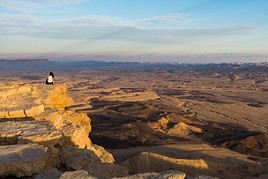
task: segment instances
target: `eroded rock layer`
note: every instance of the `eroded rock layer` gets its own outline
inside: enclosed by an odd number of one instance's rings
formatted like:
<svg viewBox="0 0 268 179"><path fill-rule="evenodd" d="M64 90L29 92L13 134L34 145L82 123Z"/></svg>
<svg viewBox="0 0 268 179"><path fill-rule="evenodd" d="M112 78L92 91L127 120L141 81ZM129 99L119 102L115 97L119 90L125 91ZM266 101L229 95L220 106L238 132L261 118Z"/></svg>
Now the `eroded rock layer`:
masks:
<svg viewBox="0 0 268 179"><path fill-rule="evenodd" d="M52 86L16 84L0 85L0 177L10 176L21 177L29 177L41 179L59 178L63 179L116 178L176 178L181 179L186 178L212 178L204 175L219 176L223 175L228 178L236 178L249 175L253 176L257 173L263 176L267 176L266 168L260 168L258 162L248 159L247 156L231 152L226 149L218 149L193 141L187 144L189 136L201 135L207 132L186 118L181 117L174 119L168 115L162 115L157 120L144 122L140 121L123 126L126 130L115 127L114 134L121 140L129 142L138 141L142 144L159 145L145 150L139 148L114 151L115 157L123 159L116 164L113 155L100 146L93 144L89 137L91 130L91 120L83 110L77 110L77 101L70 97L68 93L68 88L65 84ZM98 97L104 102L82 106L87 110L90 105L93 111L96 105L105 105L116 101L120 103L126 102L131 105L135 103L128 119L139 117L146 118L142 111L146 109L146 105L141 106L143 101L161 100L157 93L136 91L128 92L127 88L123 91L118 89L112 89L112 94ZM163 134L180 140L184 139L185 143L168 146L161 145ZM233 146L239 151L244 144L250 143L252 136L234 143L223 143L223 145ZM123 106L113 106L113 110L124 113L128 109ZM182 105L183 101L167 99L178 106ZM266 136L257 136L266 144ZM152 113L148 110L148 114L157 117L159 112ZM259 151L266 154L266 149ZM225 171L231 171L228 173L221 174ZM108 116L115 113L107 113Z"/></svg>
<svg viewBox="0 0 268 179"><path fill-rule="evenodd" d="M67 168L70 170L84 170L94 177L109 178L113 177L128 176L127 168L114 164L114 157L102 147L93 144L89 138L91 130L90 118L85 113L78 113L66 110L67 107L73 104L73 100L68 94L66 85L31 87L33 86L21 84L22 85L15 85L0 87L0 142L0 176L6 176L10 175L19 177L28 176L57 167L58 169Z"/></svg>

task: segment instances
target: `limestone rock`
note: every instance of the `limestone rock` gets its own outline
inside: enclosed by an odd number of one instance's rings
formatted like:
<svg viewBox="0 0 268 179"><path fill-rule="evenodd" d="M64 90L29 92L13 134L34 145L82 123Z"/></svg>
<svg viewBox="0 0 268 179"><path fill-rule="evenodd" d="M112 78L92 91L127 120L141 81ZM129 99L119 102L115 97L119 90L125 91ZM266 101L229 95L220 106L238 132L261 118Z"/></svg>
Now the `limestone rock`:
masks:
<svg viewBox="0 0 268 179"><path fill-rule="evenodd" d="M63 163L68 169L75 170L85 170L91 175L98 178L107 178L116 177L127 176L128 174L127 169L124 167L120 166L116 164L102 163L99 157L94 153L93 152L86 149L81 149L71 146L70 146L63 148L63 149L61 153L61 159Z"/></svg>
<svg viewBox="0 0 268 179"><path fill-rule="evenodd" d="M33 143L37 143L48 146L52 146L58 143L62 136L61 132L57 130L54 126L47 121L40 121L28 120L26 121L10 121L0 122L0 144L4 145L17 144Z"/></svg>
<svg viewBox="0 0 268 179"><path fill-rule="evenodd" d="M9 117L10 118L14 118L27 117L24 110L15 110L13 111L8 111Z"/></svg>
<svg viewBox="0 0 268 179"><path fill-rule="evenodd" d="M207 162L201 159L197 160L187 159L179 159L167 157L159 154L146 152L142 152L128 159L121 164L125 166L126 166L131 174L139 173L152 172L160 172L165 171L170 169L179 170L187 173L189 172L193 173L193 171L198 170L202 170L206 171L209 167Z"/></svg>
<svg viewBox="0 0 268 179"><path fill-rule="evenodd" d="M168 130L168 134L171 135L185 135L185 136L190 134L193 133L202 133L202 129L199 128L191 125L189 125L183 122L179 122L179 123L175 125L175 126Z"/></svg>
<svg viewBox="0 0 268 179"><path fill-rule="evenodd" d="M67 107L73 105L73 99L70 97L69 96L67 90L67 85L59 85L55 87L55 88L50 91L49 92L48 96L45 102L46 102L47 106L54 109L63 110Z"/></svg>
<svg viewBox="0 0 268 179"><path fill-rule="evenodd" d="M39 115L45 111L45 109L44 105L38 105L40 106L35 106L29 109L26 109L25 112L26 116L29 117L34 117Z"/></svg>
<svg viewBox="0 0 268 179"><path fill-rule="evenodd" d="M0 119L3 118L3 119L8 118L10 117L8 111L0 111Z"/></svg>
<svg viewBox="0 0 268 179"><path fill-rule="evenodd" d="M185 136L189 135L193 133L202 133L202 129L199 128L185 123L186 122L179 122L175 123L170 121L169 119L165 117L161 117L158 121L154 122L148 124L149 127L156 131L164 133L175 136Z"/></svg>
<svg viewBox="0 0 268 179"><path fill-rule="evenodd" d="M18 177L26 176L30 176L43 170L46 166L47 152L47 148L44 147L37 144L26 144L24 145L18 145L0 146L0 176L4 176L11 175Z"/></svg>
<svg viewBox="0 0 268 179"><path fill-rule="evenodd" d="M0 118L16 118L29 117L33 117L39 115L44 112L44 105L41 104L39 99L40 97L37 92L37 88L33 87L30 85L20 84L22 85L14 85L0 86Z"/></svg>
<svg viewBox="0 0 268 179"><path fill-rule="evenodd" d="M167 129L167 124L168 126L169 120L167 118L163 117L161 118L157 121L149 124L150 127L155 130L158 131L162 132Z"/></svg>
<svg viewBox="0 0 268 179"><path fill-rule="evenodd" d="M27 108L25 107L21 107L18 109L10 109L6 111L0 111L0 118L21 118L30 117L34 117L39 115L45 111L44 106L45 105L38 105L36 106L32 106Z"/></svg>
<svg viewBox="0 0 268 179"><path fill-rule="evenodd" d="M75 113L71 111L62 111L60 112L56 112L50 113L46 119L53 123L55 127L63 133L64 137L64 143L68 145L76 145L80 148L82 149L87 148L87 149L95 152L97 156L101 158L102 162L109 163L113 163L114 161L114 157L103 148L99 146L92 144L88 136L91 131L91 128L90 119L86 114L82 113Z"/></svg>

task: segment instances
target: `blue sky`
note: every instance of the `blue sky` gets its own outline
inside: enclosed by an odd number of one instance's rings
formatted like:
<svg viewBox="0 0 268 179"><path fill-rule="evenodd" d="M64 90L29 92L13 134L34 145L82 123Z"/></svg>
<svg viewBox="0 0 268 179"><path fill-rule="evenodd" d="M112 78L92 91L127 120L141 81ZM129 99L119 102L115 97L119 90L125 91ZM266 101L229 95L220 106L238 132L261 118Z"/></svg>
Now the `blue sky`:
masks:
<svg viewBox="0 0 268 179"><path fill-rule="evenodd" d="M20 55L45 56L88 56L101 55L105 56L114 55L122 56L141 55L155 55L174 56L184 54L247 53L252 53L263 54L267 53L268 41L268 0L56 0L0 0L0 57Z"/></svg>

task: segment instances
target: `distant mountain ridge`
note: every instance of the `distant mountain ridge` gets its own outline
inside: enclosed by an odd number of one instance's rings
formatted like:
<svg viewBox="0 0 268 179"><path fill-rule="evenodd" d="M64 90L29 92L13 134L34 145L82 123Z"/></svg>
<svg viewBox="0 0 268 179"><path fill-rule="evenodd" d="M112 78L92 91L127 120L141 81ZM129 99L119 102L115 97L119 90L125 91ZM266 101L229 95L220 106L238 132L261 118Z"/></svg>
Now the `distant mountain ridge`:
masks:
<svg viewBox="0 0 268 179"><path fill-rule="evenodd" d="M182 63L184 64L176 63L153 63L131 62L117 62L95 61L71 61L67 62L59 61L50 61L47 59L22 59L14 60L0 59L0 71L7 72L14 72L23 71L32 72L39 71L37 72L58 71L70 71L93 70L140 70L144 71L149 70L166 70L192 71L206 73L218 72L220 73L240 71L268 71L268 62L260 63L218 63L196 64L192 64Z"/></svg>
<svg viewBox="0 0 268 179"><path fill-rule="evenodd" d="M39 63L46 63L50 60L46 59L17 59L13 60L5 59L0 59L0 63L6 62L7 63L19 63L24 62Z"/></svg>

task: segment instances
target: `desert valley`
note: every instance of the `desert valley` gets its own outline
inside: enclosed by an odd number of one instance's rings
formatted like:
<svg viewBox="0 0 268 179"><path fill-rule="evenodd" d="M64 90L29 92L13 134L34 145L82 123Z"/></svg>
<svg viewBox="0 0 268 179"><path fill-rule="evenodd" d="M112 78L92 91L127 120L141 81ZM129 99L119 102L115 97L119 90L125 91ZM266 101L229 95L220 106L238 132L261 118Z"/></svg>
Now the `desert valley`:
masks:
<svg viewBox="0 0 268 179"><path fill-rule="evenodd" d="M83 62L74 64L70 63L55 63L42 60L32 62L26 61L2 62L0 93L0 176L8 178L18 177L43 179L54 178L188 178L268 178L268 67L268 63L252 64L201 64L197 65L177 64L151 64L129 63ZM55 85L45 85L45 80L50 69L55 73Z"/></svg>

